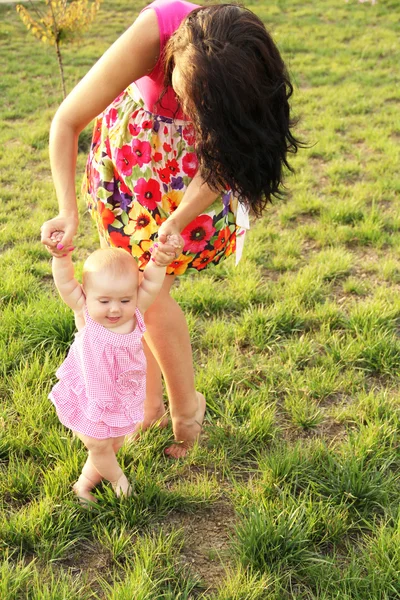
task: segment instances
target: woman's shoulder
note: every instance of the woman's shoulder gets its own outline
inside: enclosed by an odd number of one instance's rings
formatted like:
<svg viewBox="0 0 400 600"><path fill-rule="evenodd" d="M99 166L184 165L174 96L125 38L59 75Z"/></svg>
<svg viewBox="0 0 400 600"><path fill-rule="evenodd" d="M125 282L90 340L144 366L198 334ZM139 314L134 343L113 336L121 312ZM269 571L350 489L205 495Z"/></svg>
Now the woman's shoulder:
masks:
<svg viewBox="0 0 400 600"><path fill-rule="evenodd" d="M157 16L161 37L170 35L175 31L187 14L188 14L200 6L184 0L156 0L144 8L142 12L152 8Z"/></svg>
<svg viewBox="0 0 400 600"><path fill-rule="evenodd" d="M179 12L189 12L200 6L195 3L189 2L185 0L155 0L146 6L143 10L151 8L157 11L166 12L164 13L172 12L170 13Z"/></svg>

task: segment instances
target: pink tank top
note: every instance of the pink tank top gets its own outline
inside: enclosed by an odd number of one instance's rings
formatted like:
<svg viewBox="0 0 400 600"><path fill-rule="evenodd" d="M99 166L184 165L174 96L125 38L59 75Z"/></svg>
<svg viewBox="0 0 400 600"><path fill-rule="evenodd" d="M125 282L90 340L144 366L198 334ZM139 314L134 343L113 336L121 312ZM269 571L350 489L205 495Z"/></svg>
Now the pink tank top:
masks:
<svg viewBox="0 0 400 600"><path fill-rule="evenodd" d="M156 12L160 33L160 53L159 58L153 70L149 75L138 79L135 83L144 101L146 109L153 113L170 118L184 119L185 118L177 103L173 89L169 88L159 103L158 100L164 88L163 52L167 41L176 30L187 15L200 6L181 0L156 0L142 10L152 9Z"/></svg>

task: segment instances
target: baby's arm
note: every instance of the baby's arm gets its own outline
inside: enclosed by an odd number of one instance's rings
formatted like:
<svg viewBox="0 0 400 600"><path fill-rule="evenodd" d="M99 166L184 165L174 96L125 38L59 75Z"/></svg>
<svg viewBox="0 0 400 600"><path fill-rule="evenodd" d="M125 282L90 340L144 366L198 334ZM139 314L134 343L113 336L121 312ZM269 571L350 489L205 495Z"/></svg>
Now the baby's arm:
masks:
<svg viewBox="0 0 400 600"><path fill-rule="evenodd" d="M74 277L74 269L71 255L69 252L67 255L60 257L53 257L52 262L52 269L54 281L60 295L64 302L76 313L80 313L84 307L85 301L85 297L81 285Z"/></svg>
<svg viewBox="0 0 400 600"><path fill-rule="evenodd" d="M152 253L152 257L144 269L142 282L139 287L137 305L142 314L146 311L156 298L163 284L166 272L166 267L170 264L173 259L174 255L170 253L171 247L178 248L180 244L180 236L169 236L166 244L162 243L158 243L153 246Z"/></svg>

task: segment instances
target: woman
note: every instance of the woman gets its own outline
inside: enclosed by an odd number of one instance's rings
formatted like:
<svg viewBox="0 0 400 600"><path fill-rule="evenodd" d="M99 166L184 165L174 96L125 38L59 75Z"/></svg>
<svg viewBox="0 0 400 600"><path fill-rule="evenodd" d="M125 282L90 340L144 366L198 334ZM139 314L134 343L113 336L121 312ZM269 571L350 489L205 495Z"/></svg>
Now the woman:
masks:
<svg viewBox="0 0 400 600"><path fill-rule="evenodd" d="M283 166L288 167L286 153L297 151L297 143L290 130L289 99L292 88L279 52L261 21L251 11L232 4L201 7L179 0L157 0L143 10L135 22L110 48L63 102L53 120L50 137L50 160L59 206L59 215L42 226L42 241L55 257L71 246L79 224L75 191L75 170L78 137L83 128L97 116L84 186L89 208L98 226L101 244L124 247L136 257L142 270L149 258L149 248L156 235L165 243L169 235L181 234L182 245L167 271L169 275L156 301L146 314L148 373L144 428L164 417L162 371L166 385L176 443L165 451L173 457L182 457L199 435L205 411L205 398L195 390L191 345L184 315L169 293L176 275L200 272L235 252L237 239L248 226L248 210L259 216L272 195L280 195ZM64 231L61 247L56 247L50 236L56 231Z"/></svg>

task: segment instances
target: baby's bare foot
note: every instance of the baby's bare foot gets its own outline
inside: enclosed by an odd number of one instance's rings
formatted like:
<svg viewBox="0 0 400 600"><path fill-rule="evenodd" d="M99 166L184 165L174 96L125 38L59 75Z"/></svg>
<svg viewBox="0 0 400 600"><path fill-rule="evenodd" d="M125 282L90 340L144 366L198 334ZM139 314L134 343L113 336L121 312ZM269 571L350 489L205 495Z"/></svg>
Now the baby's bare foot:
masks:
<svg viewBox="0 0 400 600"><path fill-rule="evenodd" d="M164 450L168 456L175 458L183 458L199 437L201 432L206 406L206 402L204 397L200 392L196 392L198 400L198 407L195 414L192 419L173 419L173 423L174 435L177 442Z"/></svg>
<svg viewBox="0 0 400 600"><path fill-rule="evenodd" d="M132 488L128 480L124 474L122 474L116 482L112 482L112 485L117 497L126 496L130 496L132 493Z"/></svg>
<svg viewBox="0 0 400 600"><path fill-rule="evenodd" d="M85 505L89 502L96 502L95 497L90 493L93 488L92 482L82 475L81 475L77 481L72 487L74 492L78 498L81 504Z"/></svg>

